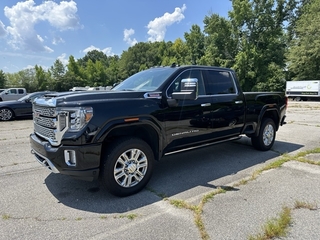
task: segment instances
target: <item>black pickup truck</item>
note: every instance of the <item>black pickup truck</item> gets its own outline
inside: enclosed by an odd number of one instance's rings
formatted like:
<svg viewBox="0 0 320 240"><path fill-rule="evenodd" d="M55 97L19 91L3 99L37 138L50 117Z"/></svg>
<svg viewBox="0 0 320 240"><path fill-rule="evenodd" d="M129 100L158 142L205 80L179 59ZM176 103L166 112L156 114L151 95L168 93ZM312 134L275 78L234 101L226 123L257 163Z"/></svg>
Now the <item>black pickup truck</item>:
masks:
<svg viewBox="0 0 320 240"><path fill-rule="evenodd" d="M276 132L284 123L287 104L287 99L283 93L275 92L245 93L241 91L235 72L231 69L205 66L177 66L173 65L169 67L157 67L142 71L130 77L109 91L49 94L35 100L33 104L33 110L34 132L30 135L31 151L39 162L54 172L68 175L85 180L99 179L102 185L113 194L119 196L125 196L133 194L143 189L151 178L154 160L160 160L163 156L227 141L239 139L243 134L250 138L254 148L264 151L269 150L274 144Z"/></svg>

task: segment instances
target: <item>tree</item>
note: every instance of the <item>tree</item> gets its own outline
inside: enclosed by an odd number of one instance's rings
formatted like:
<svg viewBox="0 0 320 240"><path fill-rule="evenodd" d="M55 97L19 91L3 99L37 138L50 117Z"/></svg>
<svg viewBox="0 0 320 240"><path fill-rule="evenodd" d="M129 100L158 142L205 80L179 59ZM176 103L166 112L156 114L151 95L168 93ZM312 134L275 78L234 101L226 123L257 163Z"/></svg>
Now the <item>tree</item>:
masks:
<svg viewBox="0 0 320 240"><path fill-rule="evenodd" d="M212 14L211 16L206 16L204 20L205 28L204 26L204 31L207 35L205 39L205 54L201 59L200 63L204 65L220 66L227 67L232 67L235 62L235 57L237 53L237 46L238 42L233 33L232 28L231 21L224 18L216 14Z"/></svg>
<svg viewBox="0 0 320 240"><path fill-rule="evenodd" d="M285 67L286 34L283 30L284 22L288 19L289 9L287 1L283 0L233 0L233 10L229 12L230 19L233 31L232 32L233 36L237 39L237 53L235 57L235 62L233 67L238 74L242 86L245 91L260 90L260 86L270 86L276 77L278 82L283 82L284 73L275 77L275 72L270 72L276 70L277 73L284 71Z"/></svg>
<svg viewBox="0 0 320 240"><path fill-rule="evenodd" d="M113 86L114 84L119 82L120 81L119 77L120 78L119 74L120 70L119 63L119 57L116 55L110 58L110 64L108 68L106 70L107 80L106 85L109 86Z"/></svg>
<svg viewBox="0 0 320 240"><path fill-rule="evenodd" d="M107 81L107 78L106 69L100 61L95 61L97 62L93 63L90 58L88 62L87 61L87 66L85 70L85 73L87 78L87 82L89 86L105 86Z"/></svg>
<svg viewBox="0 0 320 240"><path fill-rule="evenodd" d="M57 59L54 63L54 64L50 69L50 73L51 77L49 83L49 88L50 90L61 91L63 90L62 86L63 82L63 78L66 72L65 67L61 61L62 60Z"/></svg>
<svg viewBox="0 0 320 240"><path fill-rule="evenodd" d="M48 89L48 75L40 65L40 67L36 65L35 68L35 76L37 84L37 91L49 90Z"/></svg>
<svg viewBox="0 0 320 240"><path fill-rule="evenodd" d="M170 63L170 61L166 64L164 65L169 65L171 62L171 64L174 62L181 65L186 64L187 64L186 60L188 55L188 48L185 42L180 38L176 39L171 47L172 56L171 59L172 59Z"/></svg>
<svg viewBox="0 0 320 240"><path fill-rule="evenodd" d="M71 88L76 87L82 86L83 87L87 85L89 85L89 81L84 77L84 71L83 69L78 63L72 55L71 56L70 54L69 59L67 66L67 69L65 74L63 78L63 82L62 87L65 91Z"/></svg>
<svg viewBox="0 0 320 240"><path fill-rule="evenodd" d="M314 1L309 4L304 5L301 16L296 22L295 37L291 42L290 47L288 51L287 57L288 61L288 67L289 71L293 73L293 79L320 79L320 28L319 30L320 22L320 17L319 13L320 9L320 1Z"/></svg>
<svg viewBox="0 0 320 240"><path fill-rule="evenodd" d="M6 78L5 74L1 69L0 72L0 88L5 88L6 82Z"/></svg>
<svg viewBox="0 0 320 240"><path fill-rule="evenodd" d="M102 66L108 67L109 63L107 55L101 51L96 50L92 50L92 51L87 52L85 56L77 61L79 65L80 66L84 68L85 68L89 60L90 60L94 63L98 61L99 61L104 65Z"/></svg>
<svg viewBox="0 0 320 240"><path fill-rule="evenodd" d="M190 32L190 33L185 32L184 36L186 40L186 43L191 61L192 64L197 64L198 61L203 57L204 53L204 48L205 36L201 31L200 27L197 25L192 25Z"/></svg>

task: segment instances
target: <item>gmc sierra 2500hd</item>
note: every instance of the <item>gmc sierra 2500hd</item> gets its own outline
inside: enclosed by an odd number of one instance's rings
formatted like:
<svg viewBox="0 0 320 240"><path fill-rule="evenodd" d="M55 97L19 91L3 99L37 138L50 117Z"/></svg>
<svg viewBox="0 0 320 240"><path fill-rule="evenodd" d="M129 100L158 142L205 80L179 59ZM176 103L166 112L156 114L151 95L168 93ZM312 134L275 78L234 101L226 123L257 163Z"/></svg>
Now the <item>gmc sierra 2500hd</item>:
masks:
<svg viewBox="0 0 320 240"><path fill-rule="evenodd" d="M241 91L235 72L226 68L193 65L189 66L177 66L173 65L169 67L157 67L142 71L130 77L109 91L92 92L49 94L35 100L33 104L33 110L34 132L30 135L31 151L39 162L55 173L60 173L86 180L99 179L102 185L113 194L119 196L125 196L133 194L143 189L151 178L154 160L160 160L162 156L226 141L238 139L243 135L250 137L254 148L264 151L269 150L274 144L276 132L284 122L287 104L287 99L283 93L277 92L245 93Z"/></svg>

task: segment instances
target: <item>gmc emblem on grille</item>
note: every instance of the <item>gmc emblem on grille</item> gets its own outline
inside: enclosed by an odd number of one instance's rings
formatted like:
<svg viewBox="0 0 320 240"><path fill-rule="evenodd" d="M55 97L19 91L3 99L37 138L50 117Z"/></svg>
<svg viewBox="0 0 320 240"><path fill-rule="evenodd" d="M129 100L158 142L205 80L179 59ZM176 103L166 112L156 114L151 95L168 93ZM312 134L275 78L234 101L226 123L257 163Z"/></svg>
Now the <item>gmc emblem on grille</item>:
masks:
<svg viewBox="0 0 320 240"><path fill-rule="evenodd" d="M41 111L37 110L35 110L34 113L34 117L36 118L40 117L41 113Z"/></svg>

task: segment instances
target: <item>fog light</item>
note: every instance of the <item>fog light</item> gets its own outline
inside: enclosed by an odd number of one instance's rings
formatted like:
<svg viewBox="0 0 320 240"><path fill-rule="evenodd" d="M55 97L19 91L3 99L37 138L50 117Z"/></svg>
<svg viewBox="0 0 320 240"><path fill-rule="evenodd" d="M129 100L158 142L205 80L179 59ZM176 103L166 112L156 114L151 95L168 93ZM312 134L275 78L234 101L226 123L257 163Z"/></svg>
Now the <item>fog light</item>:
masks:
<svg viewBox="0 0 320 240"><path fill-rule="evenodd" d="M65 150L64 153L65 163L69 166L76 166L76 154L74 150Z"/></svg>

